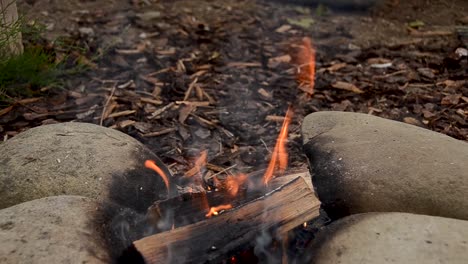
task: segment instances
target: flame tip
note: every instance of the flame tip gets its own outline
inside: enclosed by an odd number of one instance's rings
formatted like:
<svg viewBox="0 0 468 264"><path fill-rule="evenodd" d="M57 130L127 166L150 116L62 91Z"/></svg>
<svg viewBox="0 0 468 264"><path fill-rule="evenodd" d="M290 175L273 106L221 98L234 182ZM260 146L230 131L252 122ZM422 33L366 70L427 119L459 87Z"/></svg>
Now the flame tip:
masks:
<svg viewBox="0 0 468 264"><path fill-rule="evenodd" d="M156 172L163 180L167 189L168 193L170 192L170 188L169 179L165 172L158 166L157 166L155 161L151 160L146 160L144 164L146 168L150 169Z"/></svg>

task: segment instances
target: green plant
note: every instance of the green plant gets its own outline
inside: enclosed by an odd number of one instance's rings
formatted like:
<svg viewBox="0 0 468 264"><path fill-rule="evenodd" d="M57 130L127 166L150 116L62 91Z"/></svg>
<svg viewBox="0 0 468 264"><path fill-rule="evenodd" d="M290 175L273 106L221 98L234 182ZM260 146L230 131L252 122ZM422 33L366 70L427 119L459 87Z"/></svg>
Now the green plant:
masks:
<svg viewBox="0 0 468 264"><path fill-rule="evenodd" d="M45 53L40 47L29 47L24 50L23 54L12 56L0 63L0 86L3 91L3 95L0 100L4 101L7 97L14 97L33 96L40 88L51 84L57 76L57 66L49 54Z"/></svg>
<svg viewBox="0 0 468 264"><path fill-rule="evenodd" d="M76 74L82 73L87 70L92 63L87 60L84 55L87 50L76 45L72 39L63 38L59 38L53 43L48 42L42 38L42 33L46 30L44 26L33 21L26 24L24 17L17 20L16 24L7 28L0 28L0 48L0 108L7 106L19 98L35 96L41 93L42 88L60 88L65 86L65 77ZM10 38L19 32L23 35L24 52L21 54L7 54L7 47Z"/></svg>

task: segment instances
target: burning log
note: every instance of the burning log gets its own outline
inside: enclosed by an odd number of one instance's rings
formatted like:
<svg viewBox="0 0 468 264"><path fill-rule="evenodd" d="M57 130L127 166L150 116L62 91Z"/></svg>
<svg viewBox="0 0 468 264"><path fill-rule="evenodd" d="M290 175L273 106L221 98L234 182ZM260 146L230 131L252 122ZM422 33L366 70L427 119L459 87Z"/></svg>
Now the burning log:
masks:
<svg viewBox="0 0 468 264"><path fill-rule="evenodd" d="M139 255L148 263L198 263L215 262L226 258L227 254L250 245L260 232L271 232L276 237L281 237L295 227L318 216L320 204L310 186L300 174L296 174L294 179L254 200L233 209L228 210L210 218L191 224L150 236L144 238L134 242L127 255ZM275 185L272 180L270 188Z"/></svg>
<svg viewBox="0 0 468 264"><path fill-rule="evenodd" d="M157 201L148 209L147 216L148 222L155 226L161 231L167 231L172 228L176 228L191 224L205 219L210 210L210 204L232 204L233 208L239 206L264 195L266 191L258 190L249 190L248 193L234 197L226 197L224 192L211 192L207 193L198 191L196 192L182 192L177 196L163 200ZM302 177L307 183L310 188L313 189L309 172L298 172L275 178L269 184L268 189L273 190L285 185L298 177ZM259 182L261 181L260 177L264 174L264 170L259 170L248 175L249 178ZM246 190L241 191L246 192Z"/></svg>

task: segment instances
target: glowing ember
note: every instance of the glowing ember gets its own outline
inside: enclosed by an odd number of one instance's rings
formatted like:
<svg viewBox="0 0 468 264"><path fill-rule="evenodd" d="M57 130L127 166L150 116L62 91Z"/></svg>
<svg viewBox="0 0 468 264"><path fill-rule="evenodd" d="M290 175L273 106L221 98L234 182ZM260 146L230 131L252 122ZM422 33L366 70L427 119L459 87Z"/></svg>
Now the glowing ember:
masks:
<svg viewBox="0 0 468 264"><path fill-rule="evenodd" d="M280 133L278 137L277 142L273 151L271 159L267 169L264 175L263 181L266 186L272 178L276 168L279 173L284 173L287 167L288 161L288 155L286 147L286 143L288 132L288 128L292 118L292 112L291 108L288 108Z"/></svg>
<svg viewBox="0 0 468 264"><path fill-rule="evenodd" d="M236 176L228 176L225 181L226 189L229 195L232 197L236 196L239 190L240 186L244 184L247 179L247 175L243 174L240 174Z"/></svg>
<svg viewBox="0 0 468 264"><path fill-rule="evenodd" d="M306 37L302 39L302 48L298 55L300 64L299 69L300 70L299 75L299 79L309 84L308 89L304 89L307 93L311 95L314 93L315 79L315 66L316 52L313 47L311 39Z"/></svg>
<svg viewBox="0 0 468 264"><path fill-rule="evenodd" d="M233 208L231 204L227 204L225 205L220 205L215 207L211 207L209 211L205 216L208 218L209 218L214 215L218 215L220 211L225 210L231 209Z"/></svg>
<svg viewBox="0 0 468 264"><path fill-rule="evenodd" d="M161 168L157 166L155 162L151 160L146 160L145 163L145 167L153 170L162 178L166 186L167 191L169 192L169 180L167 176Z"/></svg>

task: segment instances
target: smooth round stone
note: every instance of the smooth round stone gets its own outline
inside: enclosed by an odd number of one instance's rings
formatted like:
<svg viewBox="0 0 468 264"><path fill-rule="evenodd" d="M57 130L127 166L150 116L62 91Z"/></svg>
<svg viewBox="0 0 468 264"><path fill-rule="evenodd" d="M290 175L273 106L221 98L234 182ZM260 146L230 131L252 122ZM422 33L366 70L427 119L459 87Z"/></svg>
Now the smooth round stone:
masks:
<svg viewBox="0 0 468 264"><path fill-rule="evenodd" d="M307 251L309 255L304 259L303 263L327 264L331 263L352 264L358 263L362 264L385 263L419 263L432 264L447 263L460 264L468 262L468 221L446 218L403 213L367 213L354 215L338 220L319 232Z"/></svg>
<svg viewBox="0 0 468 264"><path fill-rule="evenodd" d="M99 205L91 199L78 196L57 196L44 198L20 204L0 210L0 263L42 263L46 264L53 263L111 263L108 251L108 242L102 238L102 225L96 220L100 218Z"/></svg>
<svg viewBox="0 0 468 264"><path fill-rule="evenodd" d="M304 150L308 158L312 172L312 180L324 208L333 219L351 214L369 212L406 212L462 219L468 219L468 143L454 139L442 134L411 125L364 114L344 112L316 112L305 117L302 127Z"/></svg>
<svg viewBox="0 0 468 264"><path fill-rule="evenodd" d="M110 201L131 209L143 212L156 200L166 197L167 191L164 183L160 176L153 171L145 168L144 163L147 159L154 160L169 176L169 173L158 157L138 141L125 134L115 130L87 123L62 123L37 127L20 134L0 145L0 209L27 201L49 196L62 195L77 195L94 198L100 201Z"/></svg>

